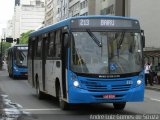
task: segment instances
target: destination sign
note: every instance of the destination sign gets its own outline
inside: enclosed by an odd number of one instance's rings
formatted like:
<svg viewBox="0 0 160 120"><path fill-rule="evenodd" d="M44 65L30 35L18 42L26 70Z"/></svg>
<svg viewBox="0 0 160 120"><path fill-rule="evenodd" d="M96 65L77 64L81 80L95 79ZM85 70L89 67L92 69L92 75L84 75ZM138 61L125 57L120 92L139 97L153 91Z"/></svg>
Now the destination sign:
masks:
<svg viewBox="0 0 160 120"><path fill-rule="evenodd" d="M71 20L71 28L111 28L115 29L113 28L118 29L140 29L139 24L139 22L135 20L121 19L103 19L105 18L99 19L88 19L84 18L86 19L77 19Z"/></svg>
<svg viewBox="0 0 160 120"><path fill-rule="evenodd" d="M28 50L28 47L24 47L20 46L22 47L17 47L18 50Z"/></svg>

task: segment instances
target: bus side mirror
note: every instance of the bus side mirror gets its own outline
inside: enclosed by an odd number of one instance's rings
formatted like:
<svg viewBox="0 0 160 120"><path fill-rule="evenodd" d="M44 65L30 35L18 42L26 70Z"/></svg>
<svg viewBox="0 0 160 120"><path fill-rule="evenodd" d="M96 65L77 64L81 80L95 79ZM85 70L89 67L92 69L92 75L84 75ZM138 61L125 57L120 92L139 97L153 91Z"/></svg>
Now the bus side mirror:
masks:
<svg viewBox="0 0 160 120"><path fill-rule="evenodd" d="M145 48L145 36L142 36L142 47Z"/></svg>
<svg viewBox="0 0 160 120"><path fill-rule="evenodd" d="M145 41L144 30L141 30L141 39L143 41L141 41L143 49L145 46Z"/></svg>

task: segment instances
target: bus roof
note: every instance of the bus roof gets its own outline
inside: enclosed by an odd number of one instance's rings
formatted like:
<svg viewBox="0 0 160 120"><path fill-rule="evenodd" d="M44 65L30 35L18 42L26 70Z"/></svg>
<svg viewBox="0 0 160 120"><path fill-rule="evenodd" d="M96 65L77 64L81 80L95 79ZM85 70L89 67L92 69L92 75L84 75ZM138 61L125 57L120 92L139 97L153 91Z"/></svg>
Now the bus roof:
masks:
<svg viewBox="0 0 160 120"><path fill-rule="evenodd" d="M16 47L28 47L28 44L17 44L8 48L9 49Z"/></svg>
<svg viewBox="0 0 160 120"><path fill-rule="evenodd" d="M128 17L118 16L114 16L100 15L96 15L94 16L81 16L71 17L69 18L56 23L40 29L31 33L30 36L31 37L37 36L41 34L46 33L53 30L64 26L69 25L71 20L78 19L80 19L91 18L89 19L94 18L92 19L97 18L103 18L108 19L106 18L111 19L118 19L133 20L138 20L133 18Z"/></svg>
<svg viewBox="0 0 160 120"><path fill-rule="evenodd" d="M28 44L17 44L11 47L17 47L24 46L28 46Z"/></svg>

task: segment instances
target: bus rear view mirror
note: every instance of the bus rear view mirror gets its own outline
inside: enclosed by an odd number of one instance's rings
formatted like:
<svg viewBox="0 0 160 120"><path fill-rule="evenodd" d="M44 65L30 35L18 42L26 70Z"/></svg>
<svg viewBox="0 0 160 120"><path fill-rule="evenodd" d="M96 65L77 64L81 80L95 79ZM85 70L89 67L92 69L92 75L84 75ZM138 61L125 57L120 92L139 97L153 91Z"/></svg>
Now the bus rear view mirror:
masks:
<svg viewBox="0 0 160 120"><path fill-rule="evenodd" d="M141 30L141 39L143 41L141 41L143 49L145 46L145 41L144 30Z"/></svg>
<svg viewBox="0 0 160 120"><path fill-rule="evenodd" d="M145 48L145 36L142 36L142 47Z"/></svg>

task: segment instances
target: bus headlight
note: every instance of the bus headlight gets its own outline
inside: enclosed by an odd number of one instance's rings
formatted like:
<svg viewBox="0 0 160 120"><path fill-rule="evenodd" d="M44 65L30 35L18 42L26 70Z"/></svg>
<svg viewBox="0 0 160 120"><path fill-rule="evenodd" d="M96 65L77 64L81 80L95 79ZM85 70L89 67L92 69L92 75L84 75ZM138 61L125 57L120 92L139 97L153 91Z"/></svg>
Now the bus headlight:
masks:
<svg viewBox="0 0 160 120"><path fill-rule="evenodd" d="M79 82L76 75L72 74L71 79L73 83L74 88L75 87L78 87L79 86Z"/></svg>
<svg viewBox="0 0 160 120"><path fill-rule="evenodd" d="M142 82L142 80L137 80L137 85L140 85Z"/></svg>
<svg viewBox="0 0 160 120"><path fill-rule="evenodd" d="M14 70L18 72L18 71L17 67L14 67Z"/></svg>
<svg viewBox="0 0 160 120"><path fill-rule="evenodd" d="M76 88L77 87L79 86L79 82L78 81L74 81L73 84Z"/></svg>

